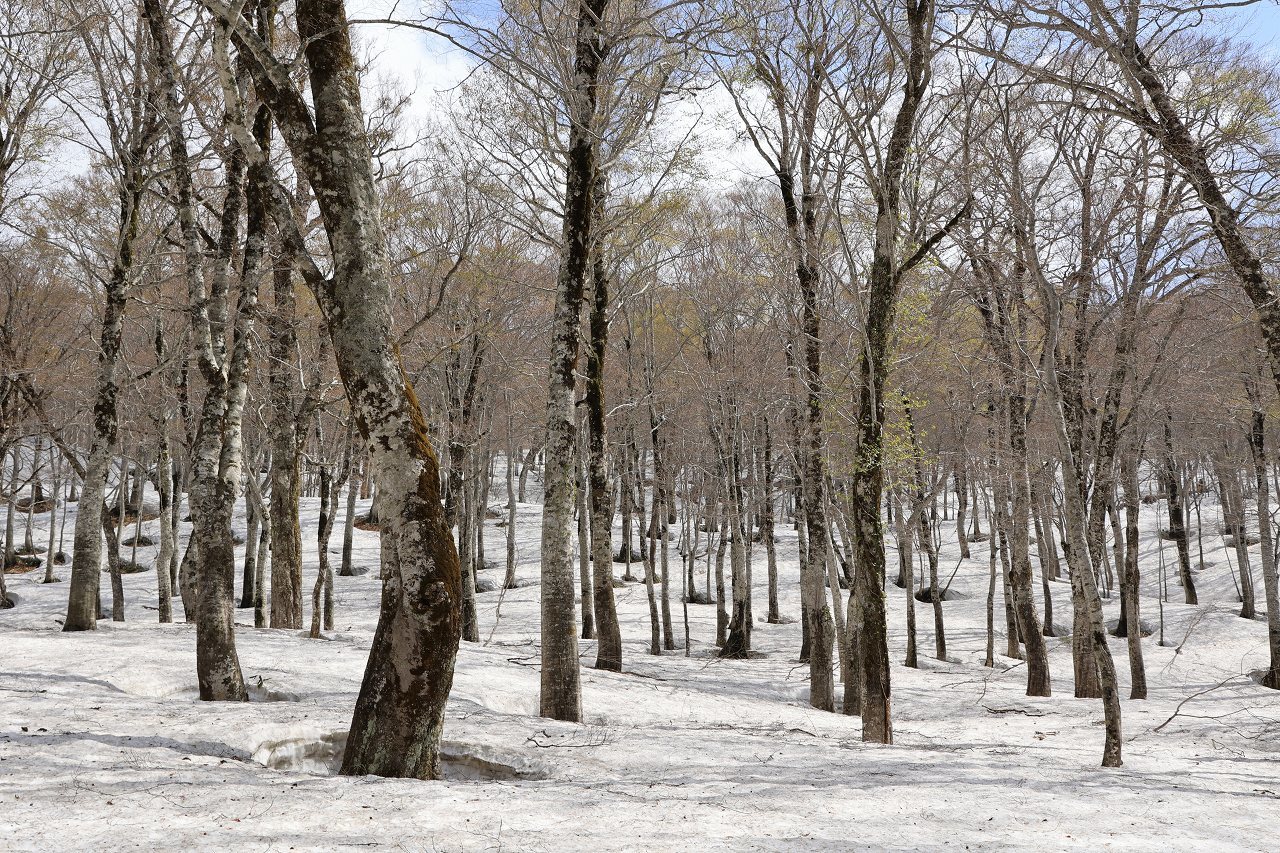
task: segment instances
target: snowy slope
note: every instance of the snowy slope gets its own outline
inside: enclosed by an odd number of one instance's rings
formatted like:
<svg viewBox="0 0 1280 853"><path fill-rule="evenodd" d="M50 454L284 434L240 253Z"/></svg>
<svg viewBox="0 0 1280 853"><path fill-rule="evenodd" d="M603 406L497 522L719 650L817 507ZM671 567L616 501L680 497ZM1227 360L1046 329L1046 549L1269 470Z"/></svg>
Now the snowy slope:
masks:
<svg viewBox="0 0 1280 853"><path fill-rule="evenodd" d="M756 625L752 639L761 656L747 661L718 661L713 655L714 607L689 606L693 654L647 655L648 614L643 583L617 590L626 647L625 674L596 673L593 642L582 641L585 725L556 723L537 718L538 585L479 595L482 643L461 648L446 732L449 782L424 782L328 776L351 715L376 617L377 575L337 579L337 632L317 641L291 631L254 630L250 611L239 611L238 650L256 701L238 706L197 702L192 628L184 624L157 626L153 572L125 577L129 620L85 635L58 632L67 584L40 585L40 572L7 577L19 606L0 613L0 850L169 849L317 850L599 850L982 849L1269 850L1280 817L1280 698L1248 677L1265 662L1265 625L1241 619L1212 507L1206 507L1206 570L1198 576L1202 606L1164 605L1166 647L1144 639L1151 699L1124 703L1125 767L1101 770L1101 703L1071 698L1069 639L1051 639L1054 697L1028 700L1020 663L999 657L995 670L984 668L987 545L978 544L952 586L967 597L945 603L950 662L934 662L930 605L918 604L921 669L904 668L904 592L889 588L896 745L863 746L856 718L815 712L807 707L807 667L796 664L800 624ZM1154 625L1160 548L1153 509L1146 506L1143 617ZM780 530L783 615L798 619L796 535ZM539 506L520 506L520 575L536 580ZM317 505L305 502L308 616ZM356 531L356 563L377 567L377 535ZM1055 582L1055 622L1069 623L1069 590ZM756 616L765 614L763 553L756 550ZM503 529L486 526L488 557L502 560ZM1127 683L1124 640L1111 641L1118 671ZM946 572L959 561L950 543L941 557ZM680 602L673 600L678 643L682 643Z"/></svg>

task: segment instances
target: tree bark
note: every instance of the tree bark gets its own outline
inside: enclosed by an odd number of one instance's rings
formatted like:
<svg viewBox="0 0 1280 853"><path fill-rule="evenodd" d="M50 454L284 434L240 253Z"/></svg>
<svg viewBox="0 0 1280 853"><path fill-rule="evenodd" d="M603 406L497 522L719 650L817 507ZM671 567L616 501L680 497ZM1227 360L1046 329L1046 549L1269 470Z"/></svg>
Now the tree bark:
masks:
<svg viewBox="0 0 1280 853"><path fill-rule="evenodd" d="M542 527L541 656L540 715L573 723L581 720L582 711L574 596L574 579L571 537L576 459L573 391L579 352L579 316L593 248L596 207L594 196L598 186L597 161L597 90L605 46L599 29L610 0L583 0L579 7L575 31L573 87L566 92L569 133L562 228L562 251L557 279L551 353L549 360L544 510Z"/></svg>

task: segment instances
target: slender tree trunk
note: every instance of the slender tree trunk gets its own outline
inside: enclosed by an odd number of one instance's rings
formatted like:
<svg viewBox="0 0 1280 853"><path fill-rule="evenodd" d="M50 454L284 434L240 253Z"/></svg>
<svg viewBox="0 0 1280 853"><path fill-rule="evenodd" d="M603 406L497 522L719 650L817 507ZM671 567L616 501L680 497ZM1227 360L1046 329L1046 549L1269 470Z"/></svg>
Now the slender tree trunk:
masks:
<svg viewBox="0 0 1280 853"><path fill-rule="evenodd" d="M1121 457L1120 465L1126 521L1124 535L1125 549L1124 570L1122 580L1125 590L1122 600L1127 624L1126 634L1131 681L1130 699L1147 699L1147 689L1145 667L1141 643L1140 592L1139 533L1140 491L1138 472L1138 454L1134 452Z"/></svg>
<svg viewBox="0 0 1280 853"><path fill-rule="evenodd" d="M722 649L727 641L727 637L729 621L724 568L730 530L726 506L721 505L718 528L719 532L715 562L716 607L717 609L715 645Z"/></svg>
<svg viewBox="0 0 1280 853"><path fill-rule="evenodd" d="M172 521L171 504L173 500L173 473L168 441L164 425L160 425L157 453L157 480L159 495L159 507L160 543L155 565L158 595L159 623L169 623L173 622L172 609L173 592L169 567L176 544Z"/></svg>
<svg viewBox="0 0 1280 853"><path fill-rule="evenodd" d="M1280 589L1278 589L1274 537L1270 514L1271 506L1265 445L1265 411L1261 406L1261 394L1255 391L1252 395L1255 407L1251 417L1250 444L1257 486L1257 511L1259 526L1261 559L1267 617L1269 663L1262 679L1263 686L1280 690Z"/></svg>
<svg viewBox="0 0 1280 853"><path fill-rule="evenodd" d="M971 553L965 529L968 506L968 493L966 464L958 459L954 464L953 473L956 491L957 505L955 519L957 541L962 559L971 559Z"/></svg>
<svg viewBox="0 0 1280 853"><path fill-rule="evenodd" d="M589 506L589 497L586 486L585 459L580 459L579 476L576 507L579 575L579 593L581 620L581 639L595 639L594 608L591 563L591 530Z"/></svg>
<svg viewBox="0 0 1280 853"><path fill-rule="evenodd" d="M257 552L256 545L259 536L260 524L258 515L250 500L246 497L245 501L246 519L245 552L242 571L242 586L239 604L239 609L247 609L252 607L255 596L255 589ZM257 476L256 465L251 465L247 476Z"/></svg>
<svg viewBox="0 0 1280 853"><path fill-rule="evenodd" d="M61 494L61 457L56 447L51 446L50 455L52 462L52 477L48 523L44 583L53 583L56 579L53 574L53 568L55 557L55 528L57 523L59 498ZM65 505L63 510L65 518Z"/></svg>
<svg viewBox="0 0 1280 853"><path fill-rule="evenodd" d="M762 472L760 518L761 536L766 552L768 580L768 606L767 623L772 624L781 624L779 601L777 558L775 540L774 483L774 463L772 455L771 433L767 416L762 423L763 446L762 451Z"/></svg>
<svg viewBox="0 0 1280 853"><path fill-rule="evenodd" d="M354 576L353 552L354 525L356 505L359 490L363 485L363 464L352 462L352 478L347 491L344 521L343 540L339 576L347 577Z"/></svg>
<svg viewBox="0 0 1280 853"><path fill-rule="evenodd" d="M517 498L514 485L515 479L514 471L515 467L516 449L513 438L514 428L513 415L509 424L509 437L506 456L506 480L508 501L507 506L506 547L506 572L503 585L505 589L516 588L516 544Z"/></svg>

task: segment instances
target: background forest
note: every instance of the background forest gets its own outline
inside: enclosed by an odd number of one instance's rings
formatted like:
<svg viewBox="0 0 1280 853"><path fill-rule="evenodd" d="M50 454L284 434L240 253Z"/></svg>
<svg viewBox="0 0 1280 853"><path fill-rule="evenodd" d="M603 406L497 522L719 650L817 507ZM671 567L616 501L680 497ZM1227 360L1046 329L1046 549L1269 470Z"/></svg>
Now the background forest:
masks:
<svg viewBox="0 0 1280 853"><path fill-rule="evenodd" d="M577 849L1012 846L1267 849L1280 736L1280 587L1277 580L1280 132L1275 3L1120 0L446 0L410 7L323 0L19 0L0 7L0 495L6 508L0 583L0 847L244 846ZM438 65L407 81L416 56Z"/></svg>

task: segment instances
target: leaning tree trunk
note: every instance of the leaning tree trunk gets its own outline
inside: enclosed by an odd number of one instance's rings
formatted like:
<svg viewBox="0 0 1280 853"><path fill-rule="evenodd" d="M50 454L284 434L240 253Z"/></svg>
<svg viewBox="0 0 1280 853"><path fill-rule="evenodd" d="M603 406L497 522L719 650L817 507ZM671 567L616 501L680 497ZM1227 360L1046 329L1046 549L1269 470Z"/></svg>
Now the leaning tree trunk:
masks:
<svg viewBox="0 0 1280 853"><path fill-rule="evenodd" d="M391 342L390 278L386 247L360 101L360 91L343 2L303 0L297 4L297 19L309 73L312 109L278 68L269 42L217 0L203 0L230 27L259 92L278 121L295 160L315 191L331 251L333 272L330 278L308 271L325 316L347 397L369 453L370 468L378 490L382 528L383 590L379 619L342 763L343 774L431 778L439 776L439 745L460 633L461 580L457 554L440 505L439 468L422 413ZM294 227L290 213L277 209L277 223L284 232ZM295 231L290 237L299 253L305 248Z"/></svg>

